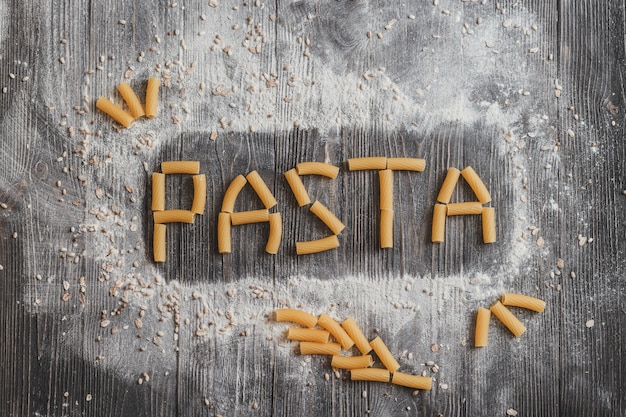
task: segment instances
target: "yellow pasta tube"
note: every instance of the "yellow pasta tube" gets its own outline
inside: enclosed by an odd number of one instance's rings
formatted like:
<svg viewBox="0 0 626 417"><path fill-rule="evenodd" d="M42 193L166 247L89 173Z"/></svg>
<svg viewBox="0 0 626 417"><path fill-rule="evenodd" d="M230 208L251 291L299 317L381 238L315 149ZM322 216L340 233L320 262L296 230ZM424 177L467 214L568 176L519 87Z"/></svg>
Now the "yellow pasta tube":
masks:
<svg viewBox="0 0 626 417"><path fill-rule="evenodd" d="M489 203L492 200L489 192L483 182L471 166L466 166L461 172L461 174L474 192L481 204Z"/></svg>
<svg viewBox="0 0 626 417"><path fill-rule="evenodd" d="M125 82L118 85L118 90L120 94L121 94L129 109L131 114L134 118L138 118L144 116L145 114L143 107L137 96L131 87L128 83Z"/></svg>
<svg viewBox="0 0 626 417"><path fill-rule="evenodd" d="M146 110L145 108L146 117L151 118L155 118L158 112L158 96L161 83L160 79L156 78L149 78L148 80L146 92Z"/></svg>
<svg viewBox="0 0 626 417"><path fill-rule="evenodd" d="M421 172L425 170L426 162L424 159L416 158L387 158L387 169L394 170L398 170L417 171Z"/></svg>
<svg viewBox="0 0 626 417"><path fill-rule="evenodd" d="M483 347L488 345L488 337L489 323L491 314L491 310L481 307L478 310L476 318L475 337L475 347Z"/></svg>
<svg viewBox="0 0 626 417"><path fill-rule="evenodd" d="M520 294L504 293L502 297L501 301L503 305L519 307L531 310L538 312L543 312L545 308L546 302L540 299Z"/></svg>
<svg viewBox="0 0 626 417"><path fill-rule="evenodd" d="M301 325L308 328L313 328L317 323L318 319L313 315L309 313L299 310L293 309L276 309L275 312L275 318L277 322L293 322Z"/></svg>
<svg viewBox="0 0 626 417"><path fill-rule="evenodd" d="M255 191L267 209L271 208L277 204L276 200L272 193L257 171L252 171L245 177Z"/></svg>
<svg viewBox="0 0 626 417"><path fill-rule="evenodd" d="M269 211L266 209L261 209L259 210L254 210L239 212L235 212L230 214L231 220L231 225L239 225L255 223L268 222L269 220Z"/></svg>
<svg viewBox="0 0 626 417"><path fill-rule="evenodd" d="M239 175L233 179L226 191L224 197L222 204L221 211L223 212L232 213L234 210L234 206L237 198L239 194L247 182L246 178L242 175Z"/></svg>
<svg viewBox="0 0 626 417"><path fill-rule="evenodd" d="M289 328L287 336L288 340L303 341L322 343L328 343L330 334L328 331L318 329L302 328Z"/></svg>
<svg viewBox="0 0 626 417"><path fill-rule="evenodd" d="M345 227L345 225L326 207L318 201L317 201L310 207L310 211L316 215L323 223L327 225L332 232L336 235L340 233Z"/></svg>
<svg viewBox="0 0 626 417"><path fill-rule="evenodd" d="M421 390L432 390L432 378L430 377L411 375L403 373L397 372L393 372L392 382L393 384Z"/></svg>
<svg viewBox="0 0 626 417"><path fill-rule="evenodd" d="M194 194L193 198L191 211L197 214L203 214L205 209L206 199L206 174L201 174L199 175L194 175L193 177Z"/></svg>
<svg viewBox="0 0 626 417"><path fill-rule="evenodd" d="M352 369L350 372L351 376L351 380L356 381L366 381L385 382L389 382L391 376L390 372L386 369L370 368L363 368L361 369Z"/></svg>
<svg viewBox="0 0 626 417"><path fill-rule="evenodd" d="M380 197L380 209L392 211L393 209L394 192L393 177L393 171L388 169L379 171Z"/></svg>
<svg viewBox="0 0 626 417"><path fill-rule="evenodd" d="M310 254L317 253L333 249L339 247L339 241L336 235L332 235L325 238L310 241L296 242L296 253L299 255Z"/></svg>
<svg viewBox="0 0 626 417"><path fill-rule="evenodd" d="M348 167L350 171L361 170L383 170L387 168L387 157L365 157L361 158L348 158Z"/></svg>
<svg viewBox="0 0 626 417"><path fill-rule="evenodd" d="M381 210L380 223L380 248L393 248L393 236L394 214L394 210Z"/></svg>
<svg viewBox="0 0 626 417"><path fill-rule="evenodd" d="M387 369L392 373L401 367L380 337L376 337L375 339L370 342L370 344L377 355Z"/></svg>
<svg viewBox="0 0 626 417"><path fill-rule="evenodd" d="M435 204L433 212L432 231L432 242L437 243L444 242L445 232L445 227L447 208L446 204Z"/></svg>
<svg viewBox="0 0 626 417"><path fill-rule="evenodd" d="M483 208L480 202L463 202L459 203L452 203L447 205L447 216L463 215L467 215L482 214L482 210Z"/></svg>
<svg viewBox="0 0 626 417"><path fill-rule="evenodd" d="M104 97L100 97L96 103L96 107L111 117L119 123L126 128L128 128L132 126L134 122L134 119L131 114L130 114Z"/></svg>
<svg viewBox="0 0 626 417"><path fill-rule="evenodd" d="M166 261L166 225L162 224L154 224L153 245L153 249L154 261L161 263Z"/></svg>
<svg viewBox="0 0 626 417"><path fill-rule="evenodd" d="M199 161L165 161L161 163L161 167L162 173L167 174L190 174L192 175L199 174L199 169L200 165Z"/></svg>
<svg viewBox="0 0 626 417"><path fill-rule="evenodd" d="M517 337L521 336L526 330L525 325L503 305L498 301L491 306L490 310L513 334Z"/></svg>
<svg viewBox="0 0 626 417"><path fill-rule="evenodd" d="M152 174L152 202L151 207L152 211L161 211L165 210L165 174L154 172Z"/></svg>
<svg viewBox="0 0 626 417"><path fill-rule="evenodd" d="M218 217L217 231L218 245L218 252L223 254L224 253L232 253L231 236L231 224L230 213L219 212Z"/></svg>
<svg viewBox="0 0 626 417"><path fill-rule="evenodd" d="M344 349L350 349L354 344L354 342L340 325L332 318L325 313L322 313L318 319L318 325L324 328L332 334L335 339L339 342Z"/></svg>
<svg viewBox="0 0 626 417"><path fill-rule="evenodd" d="M341 345L337 343L324 343L308 342L300 342L300 353L303 355L321 354L324 355L336 355L340 353L341 349Z"/></svg>
<svg viewBox="0 0 626 417"><path fill-rule="evenodd" d="M437 197L437 201L446 204L450 202L451 197L460 175L460 171L456 168L452 167L448 169L448 170L445 178Z"/></svg>
<svg viewBox="0 0 626 417"><path fill-rule="evenodd" d="M372 349L371 345L358 326L353 318L349 317L340 324L346 332L353 341L361 353L364 355L368 354Z"/></svg>
<svg viewBox="0 0 626 417"><path fill-rule="evenodd" d="M368 368L373 364L373 360L371 355L356 356L346 356L334 355L332 359L331 365L333 368L344 369L351 369Z"/></svg>
<svg viewBox="0 0 626 417"><path fill-rule="evenodd" d="M483 235L483 240L485 244L490 243L496 242L496 233L495 212L495 208L491 207L483 207L482 210L482 214L481 218Z"/></svg>
<svg viewBox="0 0 626 417"><path fill-rule="evenodd" d="M157 211L153 212L154 222L158 224L179 222L182 223L193 223L195 214L189 210L166 210L162 211Z"/></svg>
<svg viewBox="0 0 626 417"><path fill-rule="evenodd" d="M299 206L301 207L311 202L310 198L302 181L295 168L283 173L294 195Z"/></svg>
<svg viewBox="0 0 626 417"><path fill-rule="evenodd" d="M339 172L339 167L333 165L320 162L304 162L296 164L296 170L299 175L318 175L327 177L332 179L336 178Z"/></svg>
<svg viewBox="0 0 626 417"><path fill-rule="evenodd" d="M278 251L280 246L282 235L282 219L280 213L273 213L269 215L269 235L268 240L266 246L266 252L270 254L276 254Z"/></svg>

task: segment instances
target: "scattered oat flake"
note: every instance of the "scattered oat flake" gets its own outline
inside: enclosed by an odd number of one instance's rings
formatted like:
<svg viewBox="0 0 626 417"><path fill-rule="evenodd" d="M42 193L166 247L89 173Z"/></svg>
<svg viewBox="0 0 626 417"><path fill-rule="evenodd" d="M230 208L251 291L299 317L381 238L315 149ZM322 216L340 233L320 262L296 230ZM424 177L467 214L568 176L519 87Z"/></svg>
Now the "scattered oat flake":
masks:
<svg viewBox="0 0 626 417"><path fill-rule="evenodd" d="M591 328L594 327L595 323L596 322L592 319L591 319L587 321L586 321L585 325L587 328Z"/></svg>
<svg viewBox="0 0 626 417"><path fill-rule="evenodd" d="M537 246L542 247L545 245L545 242L543 238L541 237L539 237L536 242Z"/></svg>
<svg viewBox="0 0 626 417"><path fill-rule="evenodd" d="M518 415L518 413L515 409L511 408L510 408L506 410L506 415L510 416L514 416L513 417Z"/></svg>

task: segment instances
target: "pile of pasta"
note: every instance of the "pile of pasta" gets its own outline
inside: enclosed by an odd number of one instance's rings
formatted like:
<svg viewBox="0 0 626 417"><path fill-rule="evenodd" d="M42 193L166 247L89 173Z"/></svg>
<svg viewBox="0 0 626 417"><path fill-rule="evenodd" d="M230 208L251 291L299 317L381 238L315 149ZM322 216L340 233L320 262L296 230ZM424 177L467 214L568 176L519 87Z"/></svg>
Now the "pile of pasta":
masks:
<svg viewBox="0 0 626 417"><path fill-rule="evenodd" d="M449 168L437 198L438 203L434 205L432 228L432 242L437 243L444 242L446 216L467 215L481 215L483 238L484 243L496 243L495 207L483 207L483 205L488 203L492 200L489 192L483 182L471 166L468 166L461 171L453 167ZM477 197L478 201L472 202L450 203L451 196L460 176L464 178Z"/></svg>
<svg viewBox="0 0 626 417"><path fill-rule="evenodd" d="M523 308L542 313L546 305L545 301L529 296L519 294L505 293L500 300L495 303L488 309L480 307L477 313L475 331L475 341L474 345L477 347L483 347L488 345L488 330L490 318L492 313L517 337L521 336L526 330L526 326L508 309L504 306L511 306Z"/></svg>
<svg viewBox="0 0 626 417"><path fill-rule="evenodd" d="M149 78L147 84L145 110L137 96L128 83L122 83L118 85L118 90L128 107L130 113L115 104L106 98L101 96L96 103L96 107L110 116L124 127L127 128L131 127L136 119L144 116L148 118L155 118L158 111L158 95L161 82L159 78Z"/></svg>
<svg viewBox="0 0 626 417"><path fill-rule="evenodd" d="M287 335L288 339L300 342L300 354L305 355L319 354L332 356L331 367L339 369L350 369L351 380L385 382L421 390L432 390L432 378L399 372L400 365L389 350L381 338L377 337L371 341L366 338L352 317L348 318L340 324L325 313L317 317L301 310L289 309L277 309L274 314L277 322L292 322L302 325L304 328L290 328ZM362 355L357 356L345 356L340 354L342 350L350 350L355 345ZM372 368L374 361L370 353L372 349L386 368ZM336 342L329 341L331 334ZM323 329L314 329L317 324Z"/></svg>

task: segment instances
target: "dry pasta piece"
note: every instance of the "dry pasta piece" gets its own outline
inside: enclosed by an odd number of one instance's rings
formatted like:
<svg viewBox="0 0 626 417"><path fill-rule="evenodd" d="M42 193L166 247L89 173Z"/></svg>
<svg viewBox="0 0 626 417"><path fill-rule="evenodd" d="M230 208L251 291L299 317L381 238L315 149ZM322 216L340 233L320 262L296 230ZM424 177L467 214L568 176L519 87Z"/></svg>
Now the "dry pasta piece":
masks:
<svg viewBox="0 0 626 417"><path fill-rule="evenodd" d="M166 161L161 163L161 167L162 173L167 174L190 174L192 175L199 174L199 169L200 165L199 161Z"/></svg>
<svg viewBox="0 0 626 417"><path fill-rule="evenodd" d="M322 343L328 343L330 334L328 331L318 329L302 328L289 328L287 336L288 340L303 341Z"/></svg>
<svg viewBox="0 0 626 417"><path fill-rule="evenodd" d="M354 344L354 342L341 326L332 318L325 313L322 313L318 319L318 325L319 325L329 331L333 336L341 345L345 349L351 348Z"/></svg>
<svg viewBox="0 0 626 417"><path fill-rule="evenodd" d="M273 213L269 215L269 235L268 240L266 246L266 252L270 254L276 254L279 249L282 237L282 219L280 213Z"/></svg>
<svg viewBox="0 0 626 417"><path fill-rule="evenodd" d="M459 203L452 203L447 205L447 216L463 215L467 215L482 214L482 210L483 208L480 202L463 202Z"/></svg>
<svg viewBox="0 0 626 417"><path fill-rule="evenodd" d="M206 199L206 174L201 174L192 176L194 189L194 194L191 211L197 214L203 214L205 209Z"/></svg>
<svg viewBox="0 0 626 417"><path fill-rule="evenodd" d="M270 190L257 171L252 171L245 177L255 191L267 209L273 207L278 203Z"/></svg>
<svg viewBox="0 0 626 417"><path fill-rule="evenodd" d="M153 249L154 261L160 263L166 261L166 225L162 224L154 224L153 243Z"/></svg>
<svg viewBox="0 0 626 417"><path fill-rule="evenodd" d="M380 248L393 248L393 234L394 214L394 210L381 210L380 225Z"/></svg>
<svg viewBox="0 0 626 417"><path fill-rule="evenodd" d="M375 339L370 342L370 344L386 368L392 373L401 367L380 337L376 337Z"/></svg>
<svg viewBox="0 0 626 417"><path fill-rule="evenodd" d="M466 166L461 172L461 174L474 192L481 204L486 204L492 200L489 192L483 182L471 166Z"/></svg>
<svg viewBox="0 0 626 417"><path fill-rule="evenodd" d="M348 158L348 167L350 171L361 170L383 170L387 168L387 157L365 157L361 158Z"/></svg>
<svg viewBox="0 0 626 417"><path fill-rule="evenodd" d="M344 369L351 369L368 368L373 364L373 360L371 355L356 356L346 356L334 355L332 359L331 365L333 368Z"/></svg>
<svg viewBox="0 0 626 417"><path fill-rule="evenodd" d="M332 235L325 238L309 241L296 242L296 253L299 255L310 254L317 253L333 249L339 247L339 241L336 235Z"/></svg>
<svg viewBox="0 0 626 417"><path fill-rule="evenodd" d="M253 210L240 212L230 213L231 221L231 225L239 225L255 223L268 222L269 220L269 211L266 209L262 209L258 210Z"/></svg>
<svg viewBox="0 0 626 417"><path fill-rule="evenodd" d="M445 226L447 210L447 205L443 204L435 204L434 206L432 226L432 236L431 240L435 243L439 243L444 242L445 232Z"/></svg>
<svg viewBox="0 0 626 417"><path fill-rule="evenodd" d="M360 352L364 355L368 354L372 349L371 345L360 329L356 323L353 318L349 317L340 324L346 332L354 342Z"/></svg>
<svg viewBox="0 0 626 417"><path fill-rule="evenodd" d="M151 207L152 211L161 211L165 210L165 174L154 172L152 174L152 202Z"/></svg>
<svg viewBox="0 0 626 417"><path fill-rule="evenodd" d="M475 332L475 347L483 347L488 345L488 337L489 323L491 314L491 310L481 307L480 307L477 312Z"/></svg>
<svg viewBox="0 0 626 417"><path fill-rule="evenodd" d="M302 181L295 168L283 173L294 195L299 206L301 207L311 202L310 198Z"/></svg>
<svg viewBox="0 0 626 417"><path fill-rule="evenodd" d="M293 322L299 324L308 328L313 328L317 323L318 319L313 315L309 313L299 310L293 309L276 309L275 312L275 317L276 321L281 322Z"/></svg>
<svg viewBox="0 0 626 417"><path fill-rule="evenodd" d="M182 223L193 223L195 214L189 210L181 210L178 209L174 210L169 210L159 211L153 212L154 222L158 224L179 222Z"/></svg>
<svg viewBox="0 0 626 417"><path fill-rule="evenodd" d="M305 162L296 164L296 170L299 175L319 175L334 179L336 178L339 172L339 167L330 164L319 162Z"/></svg>
<svg viewBox="0 0 626 417"><path fill-rule="evenodd" d="M340 353L341 349L341 345L337 343L324 343L308 342L300 342L300 353L303 355L321 354L326 355L336 355Z"/></svg>
<svg viewBox="0 0 626 417"><path fill-rule="evenodd" d="M495 208L491 207L483 207L482 210L482 214L481 218L483 235L483 240L485 244L490 243L496 243L496 233L495 212Z"/></svg>
<svg viewBox="0 0 626 417"><path fill-rule="evenodd" d="M426 162L424 159L418 158L387 158L387 169L393 170L397 170L416 171L421 172L425 170Z"/></svg>
<svg viewBox="0 0 626 417"><path fill-rule="evenodd" d="M393 372L392 382L393 384L421 390L432 390L432 378L430 377L413 375L397 372Z"/></svg>
<svg viewBox="0 0 626 417"><path fill-rule="evenodd" d="M158 112L158 96L161 83L160 79L156 78L149 78L148 80L146 92L146 105L145 112L147 118L155 118Z"/></svg>
<svg viewBox="0 0 626 417"><path fill-rule="evenodd" d="M456 168L452 167L448 169L448 170L445 178L437 197L437 201L445 204L449 203L454 189L458 181L460 175L460 171Z"/></svg>
<svg viewBox="0 0 626 417"><path fill-rule="evenodd" d="M132 126L134 122L134 119L131 114L130 114L104 97L100 97L96 103L96 107L111 117L119 123L126 128L128 128Z"/></svg>
<svg viewBox="0 0 626 417"><path fill-rule="evenodd" d="M336 235L340 233L345 227L345 225L326 207L318 201L317 201L310 207L310 211L316 215L323 223L327 225L332 232Z"/></svg>
<svg viewBox="0 0 626 417"><path fill-rule="evenodd" d="M217 233L218 241L218 253L232 253L231 241L231 224L230 213L220 212L218 215Z"/></svg>
<svg viewBox="0 0 626 417"><path fill-rule="evenodd" d="M131 87L128 83L125 82L118 85L118 90L120 94L121 94L129 109L131 114L134 118L138 118L144 116L145 114L143 107L137 96Z"/></svg>
<svg viewBox="0 0 626 417"><path fill-rule="evenodd" d="M538 312L543 312L545 308L546 302L540 299L533 297L520 294L509 293L505 293L502 297L501 301L503 305L519 307L527 309Z"/></svg>
<svg viewBox="0 0 626 417"><path fill-rule="evenodd" d="M393 171L388 169L379 171L380 197L380 210L393 210L394 191L393 178Z"/></svg>
<svg viewBox="0 0 626 417"><path fill-rule="evenodd" d="M391 376L390 372L386 369L370 368L364 368L362 369L352 369L350 373L351 373L351 380L356 381L366 381L385 382L389 382Z"/></svg>
<svg viewBox="0 0 626 417"><path fill-rule="evenodd" d="M491 312L517 337L521 336L526 330L525 325L499 301L498 301L490 307Z"/></svg>
<svg viewBox="0 0 626 417"><path fill-rule="evenodd" d="M239 194L247 182L246 178L242 175L239 175L233 179L226 191L224 197L222 204L221 210L222 212L233 213L234 209L235 202Z"/></svg>

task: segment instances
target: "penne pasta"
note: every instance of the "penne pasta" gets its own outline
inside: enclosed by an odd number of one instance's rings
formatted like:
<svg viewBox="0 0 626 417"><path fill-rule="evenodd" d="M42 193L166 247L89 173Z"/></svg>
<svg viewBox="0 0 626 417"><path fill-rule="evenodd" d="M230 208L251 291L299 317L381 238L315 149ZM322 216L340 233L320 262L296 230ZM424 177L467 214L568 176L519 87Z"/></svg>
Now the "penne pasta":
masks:
<svg viewBox="0 0 626 417"><path fill-rule="evenodd" d="M371 355L356 356L346 356L334 355L332 359L331 366L338 369L351 369L368 368L373 364L373 360Z"/></svg>
<svg viewBox="0 0 626 417"><path fill-rule="evenodd" d="M465 215L469 215L482 214L482 210L483 208L480 202L464 202L460 203L451 203L447 205L447 216Z"/></svg>
<svg viewBox="0 0 626 417"><path fill-rule="evenodd" d="M361 170L383 170L387 168L387 157L365 157L361 158L348 158L348 168L350 171Z"/></svg>
<svg viewBox="0 0 626 417"><path fill-rule="evenodd" d="M322 343L328 343L330 335L328 331L318 329L302 328L289 328L288 330L287 339L291 340L300 341L304 341Z"/></svg>
<svg viewBox="0 0 626 417"><path fill-rule="evenodd" d="M375 339L370 342L370 344L377 355L386 368L392 373L401 367L380 337L376 337Z"/></svg>
<svg viewBox="0 0 626 417"><path fill-rule="evenodd" d="M158 224L169 223L193 223L195 214L189 210L165 210L163 211L157 211L153 212L154 222Z"/></svg>
<svg viewBox="0 0 626 417"><path fill-rule="evenodd" d="M304 162L296 165L296 170L299 175L318 175L327 177L332 179L336 178L339 172L339 167L330 164L319 162Z"/></svg>
<svg viewBox="0 0 626 417"><path fill-rule="evenodd" d="M354 342L340 325L332 318L325 313L322 313L318 319L318 325L322 327L331 333L335 339L339 342L344 349L350 349L354 344Z"/></svg>
<svg viewBox="0 0 626 417"><path fill-rule="evenodd" d="M275 312L275 318L277 322L293 322L301 325L308 328L313 328L317 323L318 319L313 315L309 313L305 312L301 310L291 309L276 309Z"/></svg>
<svg viewBox="0 0 626 417"><path fill-rule="evenodd" d="M519 307L527 309L538 312L543 312L545 308L546 302L540 299L520 294L504 293L502 297L501 301L503 305L508 306L512 306Z"/></svg>
<svg viewBox="0 0 626 417"><path fill-rule="evenodd" d="M148 80L146 92L146 98L145 113L147 118L155 118L158 112L158 96L161 83L160 79L156 78L149 78Z"/></svg>
<svg viewBox="0 0 626 417"><path fill-rule="evenodd" d="M489 192L483 182L471 166L466 166L461 172L461 174L474 192L481 204L486 204L492 200Z"/></svg>
<svg viewBox="0 0 626 417"><path fill-rule="evenodd" d="M432 390L432 379L431 377L412 375L407 374L398 372L393 373L392 382L393 384L421 390Z"/></svg>
<svg viewBox="0 0 626 417"><path fill-rule="evenodd" d="M483 240L485 244L490 243L496 243L496 233L495 212L495 208L491 207L483 207L482 210L482 214L481 218L483 235Z"/></svg>
<svg viewBox="0 0 626 417"><path fill-rule="evenodd" d="M381 210L380 223L380 248L393 248L393 237L394 215L394 210Z"/></svg>
<svg viewBox="0 0 626 417"><path fill-rule="evenodd" d="M151 207L152 211L161 211L165 210L165 174L154 172L152 174L152 202Z"/></svg>
<svg viewBox="0 0 626 417"><path fill-rule="evenodd" d="M456 168L452 167L448 169L448 170L445 178L436 200L440 202L448 205L449 202L460 175L460 171Z"/></svg>
<svg viewBox="0 0 626 417"><path fill-rule="evenodd" d="M424 159L416 158L387 158L387 169L392 170L398 170L417 171L421 172L425 170L426 162Z"/></svg>
<svg viewBox="0 0 626 417"><path fill-rule="evenodd" d="M220 253L232 253L231 241L231 224L230 213L219 212L218 217L217 229L218 251Z"/></svg>
<svg viewBox="0 0 626 417"><path fill-rule="evenodd" d="M280 213L273 213L269 215L269 235L268 240L266 246L266 252L270 254L276 254L279 249L282 237L282 219Z"/></svg>
<svg viewBox="0 0 626 417"><path fill-rule="evenodd" d="M380 170L379 173L380 195L380 201L379 205L381 210L387 210L392 211L393 209L394 192L393 175L393 171L388 169L384 170Z"/></svg>
<svg viewBox="0 0 626 417"><path fill-rule="evenodd" d="M262 209L258 210L253 210L240 212L230 213L231 223L233 225L239 225L256 223L267 222L269 221L269 211L266 209Z"/></svg>
<svg viewBox="0 0 626 417"><path fill-rule="evenodd" d="M300 342L300 353L303 355L321 354L326 355L336 355L340 353L341 349L341 345L337 343L324 343L308 342Z"/></svg>
<svg viewBox="0 0 626 417"><path fill-rule="evenodd" d="M489 323L491 314L491 310L481 307L480 306L477 313L475 331L475 347L483 347L488 345L488 337Z"/></svg>
<svg viewBox="0 0 626 417"><path fill-rule="evenodd" d="M119 123L125 128L129 128L134 124L134 119L131 114L130 114L104 97L100 97L96 103L96 107L111 117Z"/></svg>
<svg viewBox="0 0 626 417"><path fill-rule="evenodd" d="M371 345L360 329L356 323L353 318L350 317L342 322L341 325L346 332L353 341L361 353L364 355L368 354L372 349Z"/></svg>
<svg viewBox="0 0 626 417"><path fill-rule="evenodd" d="M199 174L199 169L200 165L199 161L166 161L161 163L161 170L163 174L190 174L192 175Z"/></svg>
<svg viewBox="0 0 626 417"><path fill-rule="evenodd" d="M246 177L247 180L261 200L266 208L269 209L275 206L278 203L270 190L257 171L251 171Z"/></svg>
<svg viewBox="0 0 626 417"><path fill-rule="evenodd" d="M231 182L225 193L221 209L222 212L232 213L234 210L234 206L237 198L239 194L247 182L246 178L242 175L237 175Z"/></svg>
<svg viewBox="0 0 626 417"><path fill-rule="evenodd" d="M447 205L443 204L435 204L433 212L432 231L432 235L431 240L435 243L439 243L444 242L445 232L445 228L447 209Z"/></svg>
<svg viewBox="0 0 626 417"><path fill-rule="evenodd" d="M301 207L311 202L310 198L302 181L295 168L283 173L294 195L299 206Z"/></svg>
<svg viewBox="0 0 626 417"><path fill-rule="evenodd" d="M385 382L389 382L391 376L390 372L386 369L370 368L364 368L362 369L352 369L350 373L351 373L351 380L356 381L366 381Z"/></svg>
<svg viewBox="0 0 626 417"><path fill-rule="evenodd" d="M161 263L166 261L166 225L162 224L154 224L153 243L153 253L155 262Z"/></svg>
<svg viewBox="0 0 626 417"><path fill-rule="evenodd" d="M326 207L318 201L317 201L310 207L310 211L316 215L335 235L339 234L345 227L345 225Z"/></svg>
<svg viewBox="0 0 626 417"><path fill-rule="evenodd" d="M300 255L318 253L324 251L330 250L339 247L339 241L336 235L332 235L325 238L309 241L296 242L296 253Z"/></svg>
<svg viewBox="0 0 626 417"><path fill-rule="evenodd" d="M118 85L118 92L121 94L129 109L131 114L135 119L144 116L145 114L143 107L137 96L129 84L125 82Z"/></svg>
<svg viewBox="0 0 626 417"><path fill-rule="evenodd" d="M191 211L195 213L200 215L204 213L206 201L206 174L201 174L199 175L195 175L191 178L193 179L194 193Z"/></svg>
<svg viewBox="0 0 626 417"><path fill-rule="evenodd" d="M498 301L490 307L491 312L517 337L521 336L526 330L525 325L499 301Z"/></svg>

